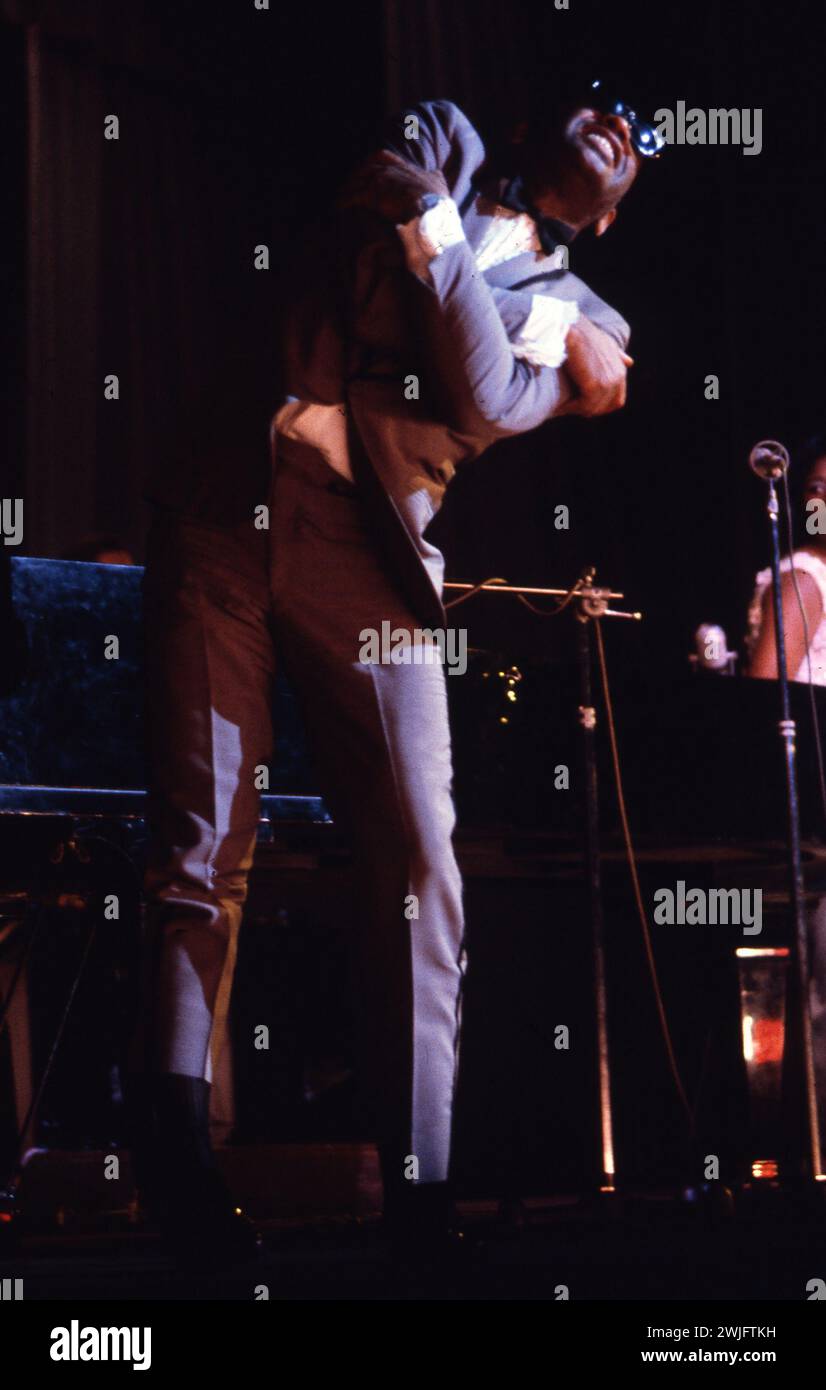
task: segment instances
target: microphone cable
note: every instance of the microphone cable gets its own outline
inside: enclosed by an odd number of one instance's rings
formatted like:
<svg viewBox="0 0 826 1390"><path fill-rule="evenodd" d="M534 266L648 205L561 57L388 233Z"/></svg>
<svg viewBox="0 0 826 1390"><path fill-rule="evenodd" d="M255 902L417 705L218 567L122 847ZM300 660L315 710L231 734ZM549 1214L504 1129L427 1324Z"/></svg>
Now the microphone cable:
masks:
<svg viewBox="0 0 826 1390"><path fill-rule="evenodd" d="M689 1126L690 1135L694 1137L696 1120L695 1111L690 1105L677 1062L652 944L649 922L643 901L637 866L636 855L631 834L625 798L617 738L600 619L593 619L601 681L610 743L612 764L625 849L637 911L642 932L658 1018L672 1078Z"/></svg>

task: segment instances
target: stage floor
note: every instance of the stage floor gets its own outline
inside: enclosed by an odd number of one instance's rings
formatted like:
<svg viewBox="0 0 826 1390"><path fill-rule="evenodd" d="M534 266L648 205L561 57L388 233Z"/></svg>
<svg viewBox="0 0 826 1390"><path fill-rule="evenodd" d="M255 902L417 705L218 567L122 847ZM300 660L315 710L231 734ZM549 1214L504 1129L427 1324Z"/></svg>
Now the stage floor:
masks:
<svg viewBox="0 0 826 1390"><path fill-rule="evenodd" d="M137 1300L150 1302L187 1300L372 1301L404 1300L471 1301L554 1300L567 1296L576 1301L806 1301L809 1282L824 1274L825 1215L792 1207L786 1199L766 1193L756 1207L747 1200L732 1212L707 1210L641 1195L591 1210L570 1202L528 1204L504 1214L495 1203L476 1203L462 1209L466 1225L480 1245L454 1268L413 1269L392 1256L376 1218L272 1221L262 1223L266 1246L259 1262L221 1275L183 1273L172 1264L153 1233L23 1236L17 1251L0 1255L0 1277L21 1279L26 1300Z"/></svg>

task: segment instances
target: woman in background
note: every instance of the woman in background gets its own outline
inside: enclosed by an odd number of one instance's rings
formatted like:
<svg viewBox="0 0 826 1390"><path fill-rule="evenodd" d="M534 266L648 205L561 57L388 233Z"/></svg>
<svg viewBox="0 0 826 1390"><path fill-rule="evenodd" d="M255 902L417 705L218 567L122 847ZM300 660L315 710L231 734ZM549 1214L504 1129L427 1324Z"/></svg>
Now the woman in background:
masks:
<svg viewBox="0 0 826 1390"><path fill-rule="evenodd" d="M803 463L808 465L804 484L805 542L781 561L781 596L785 635L787 667L790 679L808 683L810 662L812 683L826 686L826 436L818 436L805 450ZM773 595L771 569L767 568L756 575L756 588L749 612L748 653L748 676L775 680L778 676L774 629ZM820 506L807 505L816 501ZM796 578L799 598L795 589Z"/></svg>

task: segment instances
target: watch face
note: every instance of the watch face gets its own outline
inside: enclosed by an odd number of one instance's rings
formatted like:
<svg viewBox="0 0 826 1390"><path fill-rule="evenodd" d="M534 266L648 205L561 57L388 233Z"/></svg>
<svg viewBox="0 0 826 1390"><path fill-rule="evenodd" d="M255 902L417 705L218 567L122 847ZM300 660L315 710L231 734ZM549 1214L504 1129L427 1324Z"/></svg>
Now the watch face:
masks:
<svg viewBox="0 0 826 1390"><path fill-rule="evenodd" d="M422 212L427 211L436 206L441 200L439 195L434 193L426 193L421 196L420 205Z"/></svg>

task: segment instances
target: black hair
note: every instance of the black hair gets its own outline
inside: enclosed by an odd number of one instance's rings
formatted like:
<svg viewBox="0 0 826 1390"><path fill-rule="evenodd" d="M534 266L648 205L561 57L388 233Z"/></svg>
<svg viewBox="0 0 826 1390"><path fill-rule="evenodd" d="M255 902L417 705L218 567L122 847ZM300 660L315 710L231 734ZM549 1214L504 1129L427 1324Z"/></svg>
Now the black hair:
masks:
<svg viewBox="0 0 826 1390"><path fill-rule="evenodd" d="M791 453L788 477L790 498L796 533L799 528L801 516L804 510L804 496L807 477L817 460L826 456L826 432L818 432L803 438ZM796 534L796 539L799 543L800 537Z"/></svg>

